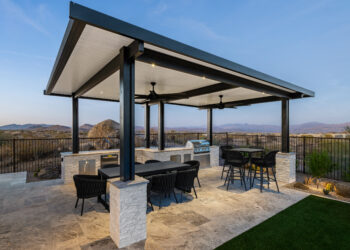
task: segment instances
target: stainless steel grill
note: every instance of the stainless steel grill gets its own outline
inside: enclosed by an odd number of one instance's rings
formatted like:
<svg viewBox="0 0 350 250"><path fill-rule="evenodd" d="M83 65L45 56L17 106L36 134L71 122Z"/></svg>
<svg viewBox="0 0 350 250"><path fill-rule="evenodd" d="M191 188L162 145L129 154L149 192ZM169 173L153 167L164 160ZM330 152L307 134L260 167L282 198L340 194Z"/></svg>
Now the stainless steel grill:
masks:
<svg viewBox="0 0 350 250"><path fill-rule="evenodd" d="M210 152L210 145L208 141L204 140L189 140L188 142L187 140L186 147L189 148L193 148L194 152L194 154L206 153Z"/></svg>

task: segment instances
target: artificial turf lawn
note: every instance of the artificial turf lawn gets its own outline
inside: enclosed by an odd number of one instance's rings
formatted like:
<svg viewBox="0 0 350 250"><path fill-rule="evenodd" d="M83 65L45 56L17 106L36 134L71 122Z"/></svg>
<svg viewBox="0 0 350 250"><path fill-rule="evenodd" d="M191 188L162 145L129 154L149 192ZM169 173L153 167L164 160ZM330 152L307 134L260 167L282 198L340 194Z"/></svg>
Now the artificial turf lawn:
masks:
<svg viewBox="0 0 350 250"><path fill-rule="evenodd" d="M333 249L337 250L344 249L350 249L350 204L314 196L309 196L267 220L218 247L219 250L230 249L323 249Z"/></svg>

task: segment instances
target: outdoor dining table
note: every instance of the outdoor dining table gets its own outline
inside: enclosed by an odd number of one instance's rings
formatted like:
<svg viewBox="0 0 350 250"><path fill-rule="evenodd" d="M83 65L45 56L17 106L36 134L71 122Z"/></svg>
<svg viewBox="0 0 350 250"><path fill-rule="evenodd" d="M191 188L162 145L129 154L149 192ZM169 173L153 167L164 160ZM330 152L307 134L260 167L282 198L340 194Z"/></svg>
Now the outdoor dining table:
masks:
<svg viewBox="0 0 350 250"><path fill-rule="evenodd" d="M251 160L252 158L252 154L255 153L264 152L264 149L258 148L247 148L241 147L243 148L233 148L228 150L231 151L236 151L242 153L248 154L249 158L249 172L247 178L249 178L250 189L252 186L252 164Z"/></svg>
<svg viewBox="0 0 350 250"><path fill-rule="evenodd" d="M159 162L143 164L136 164L135 167L135 174L142 177L147 176L165 173L167 172L179 170L185 170L191 168L192 166L188 164L175 162L171 161L165 161L163 162ZM102 179L107 179L120 177L120 167L112 167L110 168L100 169L98 170L98 174L101 178ZM100 201L109 212L109 205L107 199L103 200L99 195L98 200L99 203Z"/></svg>
<svg viewBox="0 0 350 250"><path fill-rule="evenodd" d="M147 176L164 173L171 171L180 170L184 170L192 167L191 166L191 165L183 163L181 163L170 161L166 161L162 162L159 162L143 164L136 164L135 167L135 174L142 177ZM99 168L98 173L102 180L103 179L108 179L113 178L120 177L120 167L113 167L111 168L100 169Z"/></svg>

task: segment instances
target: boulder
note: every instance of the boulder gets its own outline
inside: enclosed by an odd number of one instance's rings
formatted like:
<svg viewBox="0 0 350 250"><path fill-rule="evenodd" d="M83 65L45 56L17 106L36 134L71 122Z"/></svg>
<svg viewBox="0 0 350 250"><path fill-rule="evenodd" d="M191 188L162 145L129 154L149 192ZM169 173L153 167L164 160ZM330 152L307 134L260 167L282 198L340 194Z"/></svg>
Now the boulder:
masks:
<svg viewBox="0 0 350 250"><path fill-rule="evenodd" d="M309 189L309 187L302 183L298 182L297 182L293 184L293 187L298 189L307 190Z"/></svg>
<svg viewBox="0 0 350 250"><path fill-rule="evenodd" d="M91 138L100 138L115 137L119 137L119 134L120 124L110 119L108 119L97 124L90 129L88 133L88 137Z"/></svg>
<svg viewBox="0 0 350 250"><path fill-rule="evenodd" d="M350 198L350 184L346 183L336 183L335 186L336 187L335 190L336 194L340 195L341 196L346 198Z"/></svg>
<svg viewBox="0 0 350 250"><path fill-rule="evenodd" d="M60 172L58 168L54 167L47 167L40 169L40 170L37 175L40 179L56 179L60 177Z"/></svg>

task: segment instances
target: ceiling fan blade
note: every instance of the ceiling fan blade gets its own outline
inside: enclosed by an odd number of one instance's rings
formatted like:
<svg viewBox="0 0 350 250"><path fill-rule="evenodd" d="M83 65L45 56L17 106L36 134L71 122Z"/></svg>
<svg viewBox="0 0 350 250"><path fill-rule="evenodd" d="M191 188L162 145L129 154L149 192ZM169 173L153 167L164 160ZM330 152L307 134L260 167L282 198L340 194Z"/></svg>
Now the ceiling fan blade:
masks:
<svg viewBox="0 0 350 250"><path fill-rule="evenodd" d="M236 106L235 106L231 104L226 104L225 103L224 108L232 108L236 109Z"/></svg>
<svg viewBox="0 0 350 250"><path fill-rule="evenodd" d="M186 99L184 98L188 99L188 96L186 94L182 93L173 93L169 94L158 94L158 97L161 99Z"/></svg>
<svg viewBox="0 0 350 250"><path fill-rule="evenodd" d="M212 104L208 105L204 105L198 108L201 110L204 109L208 109L213 108L211 109L219 108L219 105L217 104Z"/></svg>
<svg viewBox="0 0 350 250"><path fill-rule="evenodd" d="M141 95L135 94L135 99L147 99L150 97L147 95Z"/></svg>

